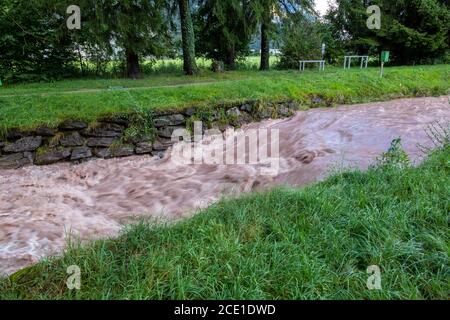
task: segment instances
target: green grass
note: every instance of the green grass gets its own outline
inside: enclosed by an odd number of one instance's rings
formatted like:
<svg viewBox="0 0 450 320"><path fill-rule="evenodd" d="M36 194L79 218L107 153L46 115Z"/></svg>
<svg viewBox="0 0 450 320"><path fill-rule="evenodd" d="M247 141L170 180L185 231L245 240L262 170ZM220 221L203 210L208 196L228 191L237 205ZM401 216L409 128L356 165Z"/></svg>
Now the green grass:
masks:
<svg viewBox="0 0 450 320"><path fill-rule="evenodd" d="M178 73L182 72L183 68L183 59L164 59L162 60L158 60L155 62L148 62L144 63L143 70L148 74L159 74ZM238 70L259 70L260 64L260 55L256 56L248 56L237 61L236 66ZM211 70L212 60L204 58L197 58L197 66L202 70ZM276 66L279 61L279 57L275 56L270 56L270 64L272 68Z"/></svg>
<svg viewBox="0 0 450 320"><path fill-rule="evenodd" d="M69 80L52 83L25 84L0 88L0 129L6 130L16 127L28 129L41 125L56 126L59 122L68 118L93 121L102 116L119 112L127 112L133 110L136 106L157 111L164 110L178 110L192 105L202 106L253 99L272 100L295 99L308 106L312 97L321 97L332 103L355 103L403 97L448 94L450 86L450 65L406 67L387 68L385 78L380 80L378 68L371 68L364 70L355 69L345 71L338 68L329 68L326 72L308 71L302 75L296 71L278 71L260 72L248 70L215 74L204 71L196 77L185 77L181 73L169 74L158 74L136 81L121 79L97 80Z"/></svg>
<svg viewBox="0 0 450 320"><path fill-rule="evenodd" d="M260 57L247 57L244 62L238 63L238 71L222 73L214 73L210 71L211 61L200 58L196 59L200 70L200 74L193 77L186 77L183 72L183 61L180 59L171 59L159 60L155 62L147 62L143 63L143 69L150 69L149 73L145 75L143 79L137 80L132 80L124 78L90 78L72 79L60 81L15 84L11 85L5 84L3 88L0 88L0 96L48 94L55 93L80 92L92 90L106 90L112 87L137 88L143 88L159 86L172 86L196 83L205 83L228 80L239 80L247 78L253 74L248 72L252 70L257 71ZM276 62L276 57L271 57L272 64Z"/></svg>
<svg viewBox="0 0 450 320"><path fill-rule="evenodd" d="M387 155L381 164L363 173L358 171L337 173L323 182L301 189L277 189L270 192L249 195L239 199L221 201L189 220L170 226L140 224L131 228L118 239L98 241L84 247L73 246L60 258L45 261L0 281L0 299L7 299L444 299L448 298L448 280L450 275L448 255L449 246L448 217L450 210L450 150L447 139L447 146L435 152L421 166L414 168L407 165L403 153ZM81 269L81 291L69 291L65 286L67 266L78 265ZM366 268L371 265L379 265L382 273L382 290L368 291Z"/></svg>

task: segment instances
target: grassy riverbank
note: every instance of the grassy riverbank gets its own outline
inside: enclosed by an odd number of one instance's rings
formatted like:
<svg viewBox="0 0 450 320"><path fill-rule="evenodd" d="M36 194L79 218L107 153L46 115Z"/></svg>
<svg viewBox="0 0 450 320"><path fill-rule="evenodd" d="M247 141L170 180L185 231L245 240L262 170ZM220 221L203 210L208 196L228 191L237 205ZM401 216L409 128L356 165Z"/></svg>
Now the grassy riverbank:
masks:
<svg viewBox="0 0 450 320"><path fill-rule="evenodd" d="M309 106L312 98L320 97L329 104L338 103L355 103L404 97L448 94L450 86L450 65L405 67L387 68L385 78L380 79L378 69L372 67L367 70L330 68L324 72L308 71L302 74L296 71L278 71L260 72L249 70L214 74L206 71L195 77L187 77L176 73L171 75L157 74L151 77L136 81L120 79L112 80L82 80L64 81L52 83L26 84L0 88L0 129L7 130L14 127L31 128L41 125L55 126L61 121L67 119L76 119L92 121L103 115L129 111L135 108L156 110L179 109L189 106L211 105L252 99L275 100L291 99L300 101L305 107Z"/></svg>
<svg viewBox="0 0 450 320"><path fill-rule="evenodd" d="M239 199L222 201L189 220L168 227L143 224L133 227L117 239L96 242L84 247L72 247L61 258L43 262L0 281L0 299L7 299L301 299L448 299L449 249L448 216L450 209L450 149L447 138L446 146L432 153L422 165L415 168L408 165L400 149L394 149L385 155L379 165L365 172L344 172L336 174L325 181L302 189L277 189L266 193L249 195ZM81 291L69 291L66 287L66 268L77 264L81 270ZM377 265L381 268L382 290L368 291L366 284L368 277L366 270L370 265Z"/></svg>

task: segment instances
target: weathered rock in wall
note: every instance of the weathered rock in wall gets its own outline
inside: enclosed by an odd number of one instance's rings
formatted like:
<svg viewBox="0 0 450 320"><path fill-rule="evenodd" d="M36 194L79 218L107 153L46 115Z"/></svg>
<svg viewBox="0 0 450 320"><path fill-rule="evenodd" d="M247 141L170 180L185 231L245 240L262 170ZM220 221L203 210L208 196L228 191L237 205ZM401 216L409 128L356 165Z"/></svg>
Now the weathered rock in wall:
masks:
<svg viewBox="0 0 450 320"><path fill-rule="evenodd" d="M8 144L7 144L3 147L3 151L6 153L17 153L29 151L34 151L41 146L42 141L42 137L40 136L29 136L20 139L12 143Z"/></svg>
<svg viewBox="0 0 450 320"><path fill-rule="evenodd" d="M43 165L50 164L65 160L69 158L73 152L69 149L49 149L51 150L41 152L36 154L35 158L34 163L38 165Z"/></svg>
<svg viewBox="0 0 450 320"><path fill-rule="evenodd" d="M282 118L291 116L298 108L298 104L294 102L265 103L254 101L232 106L224 106L207 109L191 107L182 112L159 114L152 119L153 127L144 129L146 132L130 137L126 134L127 130L139 131L139 127L134 125L125 115L116 115L91 123L75 120L62 121L57 128L42 127L26 132L16 129L9 130L5 137L0 139L0 169L14 169L33 164L38 165L46 165L64 161L69 161L76 163L95 158L105 159L135 155L160 155L173 145L171 137L174 130L191 126L194 120L203 122L204 130L211 128L217 128L222 131L231 126L238 127L250 122L271 118Z"/></svg>

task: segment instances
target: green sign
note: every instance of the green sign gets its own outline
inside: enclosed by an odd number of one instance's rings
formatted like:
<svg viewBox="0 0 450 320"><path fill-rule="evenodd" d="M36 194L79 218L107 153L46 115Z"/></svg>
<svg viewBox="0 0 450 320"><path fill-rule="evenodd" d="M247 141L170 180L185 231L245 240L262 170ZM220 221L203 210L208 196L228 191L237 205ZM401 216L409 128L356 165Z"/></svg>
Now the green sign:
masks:
<svg viewBox="0 0 450 320"><path fill-rule="evenodd" d="M381 62L382 62L386 63L389 62L390 52L388 51L382 51L381 56Z"/></svg>

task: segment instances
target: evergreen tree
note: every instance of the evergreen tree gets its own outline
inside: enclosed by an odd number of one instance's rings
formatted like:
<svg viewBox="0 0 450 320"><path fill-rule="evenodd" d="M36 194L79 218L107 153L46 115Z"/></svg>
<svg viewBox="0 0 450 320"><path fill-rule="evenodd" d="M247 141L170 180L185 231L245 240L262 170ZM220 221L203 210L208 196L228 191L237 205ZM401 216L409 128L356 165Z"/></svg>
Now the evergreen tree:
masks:
<svg viewBox="0 0 450 320"><path fill-rule="evenodd" d="M297 13L306 14L312 14L314 11L314 0L254 0L254 8L260 25L261 47L261 53L260 70L268 70L270 67L270 43L275 30L274 21L275 17L279 21Z"/></svg>
<svg viewBox="0 0 450 320"><path fill-rule="evenodd" d="M82 25L81 30L68 30L66 23L67 16L66 9L73 2L69 0L2 0L0 4L0 70L5 78L13 78L17 80L32 80L37 77L51 78L64 75L64 71L74 74L74 66L78 59L83 71L82 50L85 55L88 47L105 54L108 59L113 53L121 55L126 64L126 73L131 79L140 77L140 59L147 57L160 57L166 54L172 46L171 39L171 21L168 12L169 0L78 0L77 5L81 8Z"/></svg>
<svg viewBox="0 0 450 320"><path fill-rule="evenodd" d="M191 8L189 0L178 0L180 14L180 18L182 38L183 57L184 63L184 70L187 75L192 75L197 73L197 69L195 51L195 37L193 24L191 14Z"/></svg>
<svg viewBox="0 0 450 320"><path fill-rule="evenodd" d="M449 41L450 12L447 0L400 0L396 1L384 0L337 0L336 5L326 17L333 26L333 33L336 39L343 42L347 51L359 53L378 53L382 50L391 50L393 62L399 64L428 63L434 59L442 57L449 48ZM366 25L367 15L366 10L369 5L378 5L381 10L381 30L370 30Z"/></svg>
<svg viewBox="0 0 450 320"><path fill-rule="evenodd" d="M54 79L73 72L71 63L76 59L73 44L68 35L65 18L62 11L61 14L56 2L51 0L30 0L26 1L14 0L1 0L0 5L0 76L3 80L12 81L25 81Z"/></svg>
<svg viewBox="0 0 450 320"><path fill-rule="evenodd" d="M301 12L297 12L284 19L282 25L282 45L281 49L282 53L280 59L279 66L283 68L299 68L299 60L318 60L321 56L321 46L324 39L324 35L321 24L318 20L312 19L304 16Z"/></svg>
<svg viewBox="0 0 450 320"><path fill-rule="evenodd" d="M196 15L197 35L197 47L203 55L214 60L223 61L227 69L232 70L236 68L236 59L248 53L248 46L256 26L255 13L251 6L251 0L199 0L200 7Z"/></svg>
<svg viewBox="0 0 450 320"><path fill-rule="evenodd" d="M163 56L167 51L167 47L171 47L170 23L167 11L168 8L166 0L124 0L118 1L103 0L99 1L94 1L94 6L97 7L97 19L100 26L99 31L107 35L107 44L121 49L124 55L126 63L126 73L129 78L138 78L141 76L140 59L147 56Z"/></svg>

